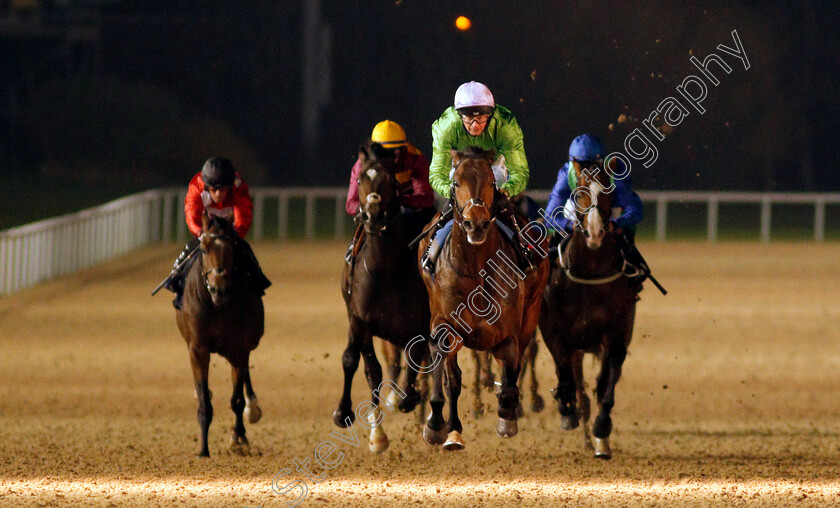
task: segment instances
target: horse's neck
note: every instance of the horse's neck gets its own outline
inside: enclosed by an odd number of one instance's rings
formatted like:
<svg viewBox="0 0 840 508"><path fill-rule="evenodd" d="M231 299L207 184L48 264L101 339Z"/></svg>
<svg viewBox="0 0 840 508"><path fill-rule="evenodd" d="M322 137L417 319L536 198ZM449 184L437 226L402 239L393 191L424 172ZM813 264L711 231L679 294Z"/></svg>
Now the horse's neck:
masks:
<svg viewBox="0 0 840 508"><path fill-rule="evenodd" d="M481 245L469 244L466 233L458 224L453 225L449 249L449 261L458 274L480 277L479 271L483 270L488 259L495 256L497 251L502 247L501 236L496 224L492 223L488 232L487 237Z"/></svg>
<svg viewBox="0 0 840 508"><path fill-rule="evenodd" d="M200 254L191 266L184 284L184 292L189 291L191 286L194 288L195 293L198 297L198 303L205 307L212 307L212 299L207 287L206 286L203 275L204 269L203 261Z"/></svg>
<svg viewBox="0 0 840 508"><path fill-rule="evenodd" d="M395 261L407 256L408 252L407 243L405 239L402 226L395 220L380 236L366 235L363 247L363 260L366 266L369 271L390 271L399 270L401 263Z"/></svg>
<svg viewBox="0 0 840 508"><path fill-rule="evenodd" d="M619 267L619 261L620 255L616 243L610 238L605 238L601 246L594 250L588 248L583 233L575 231L567 250L566 265L576 276L600 276L613 274Z"/></svg>

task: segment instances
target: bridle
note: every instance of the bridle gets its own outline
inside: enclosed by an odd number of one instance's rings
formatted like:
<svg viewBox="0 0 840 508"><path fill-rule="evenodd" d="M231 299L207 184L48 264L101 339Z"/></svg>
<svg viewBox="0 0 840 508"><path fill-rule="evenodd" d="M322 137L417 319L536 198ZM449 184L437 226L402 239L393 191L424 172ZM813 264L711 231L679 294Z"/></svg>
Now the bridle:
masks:
<svg viewBox="0 0 840 508"><path fill-rule="evenodd" d="M640 272L639 268L629 263L624 259L621 267L614 273L605 277L593 278L583 278L575 276L571 272L571 262L564 259L571 256L571 250L567 248L565 253L561 253L558 257L558 262L560 266L564 271L567 278L572 282L585 285L598 285L611 283L623 276L630 277L636 277ZM574 227L574 231L585 235L589 234L583 226L583 222L579 217L577 223ZM606 213L606 221L609 221L609 209L605 211L595 203L591 205L597 208L603 219ZM580 187L580 182L577 187Z"/></svg>
<svg viewBox="0 0 840 508"><path fill-rule="evenodd" d="M383 213L383 219L381 224L378 229L380 232L386 229L390 225L394 223L400 216L400 194L396 179L392 170L387 168L376 169L376 170L386 172L389 174L391 180L390 183L391 189L395 197L389 204ZM361 217L366 213L364 204L360 203L359 211L356 217ZM364 169L363 167L362 173L374 167ZM379 194L377 193L369 193L368 196L372 194Z"/></svg>
<svg viewBox="0 0 840 508"><path fill-rule="evenodd" d="M450 205L453 210L453 218L455 222L459 227L463 227L464 215L471 209L476 206L480 206L486 209L490 215L491 221L495 220L495 192L490 208L485 204L484 200L479 197L474 197L467 201L464 206L459 208L455 193L455 187L453 184L450 188ZM483 158L483 155L462 155L457 164L453 166L452 172L453 176L462 163L467 159L478 159Z"/></svg>
<svg viewBox="0 0 840 508"><path fill-rule="evenodd" d="M200 243L199 248L200 254L199 259L202 278L204 284L208 292L212 295L214 287L210 283L208 278L210 274L216 272L220 268L213 268L209 270L204 270L204 264L203 255L207 253ZM224 235L217 233L209 233L205 232L198 238L201 243L205 238L210 240L225 239L230 238L229 235ZM232 266L229 270L232 276L237 270L236 266Z"/></svg>

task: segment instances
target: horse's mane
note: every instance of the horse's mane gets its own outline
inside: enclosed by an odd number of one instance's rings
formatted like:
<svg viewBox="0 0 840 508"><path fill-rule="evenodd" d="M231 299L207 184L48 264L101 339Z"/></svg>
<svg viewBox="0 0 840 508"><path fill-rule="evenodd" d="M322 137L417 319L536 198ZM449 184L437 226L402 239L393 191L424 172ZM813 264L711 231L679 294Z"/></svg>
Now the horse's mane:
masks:
<svg viewBox="0 0 840 508"><path fill-rule="evenodd" d="M495 155L494 150L485 150L479 147L475 146L469 146L464 149L458 152L467 158L489 158L490 160L494 159Z"/></svg>
<svg viewBox="0 0 840 508"><path fill-rule="evenodd" d="M213 232L225 236L229 236L235 233L232 223L225 218L224 217L212 216L209 221L207 229L207 232Z"/></svg>

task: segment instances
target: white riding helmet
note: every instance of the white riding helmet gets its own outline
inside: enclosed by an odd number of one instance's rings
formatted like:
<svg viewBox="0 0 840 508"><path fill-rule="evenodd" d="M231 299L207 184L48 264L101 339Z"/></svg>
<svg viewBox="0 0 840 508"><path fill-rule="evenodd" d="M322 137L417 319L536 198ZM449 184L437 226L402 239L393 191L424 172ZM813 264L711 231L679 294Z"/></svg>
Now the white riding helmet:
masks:
<svg viewBox="0 0 840 508"><path fill-rule="evenodd" d="M456 91L454 99L454 107L458 110L465 108L485 107L494 108L495 106L494 98L488 87L481 83L474 81L463 83Z"/></svg>

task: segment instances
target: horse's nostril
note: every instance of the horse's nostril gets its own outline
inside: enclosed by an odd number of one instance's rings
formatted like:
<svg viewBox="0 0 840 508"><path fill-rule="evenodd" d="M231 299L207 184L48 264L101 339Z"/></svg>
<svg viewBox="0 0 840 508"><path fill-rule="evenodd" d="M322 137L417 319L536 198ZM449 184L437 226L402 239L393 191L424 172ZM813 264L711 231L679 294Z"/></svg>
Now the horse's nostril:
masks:
<svg viewBox="0 0 840 508"><path fill-rule="evenodd" d="M464 227L469 230L473 229L473 225L472 221L469 220L465 220L464 223Z"/></svg>
<svg viewBox="0 0 840 508"><path fill-rule="evenodd" d="M364 212L363 215L363 219L365 222L369 222L371 220L371 216L369 212Z"/></svg>
<svg viewBox="0 0 840 508"><path fill-rule="evenodd" d="M482 226L481 226L483 230L487 230L488 229L490 225L490 221L483 221Z"/></svg>

